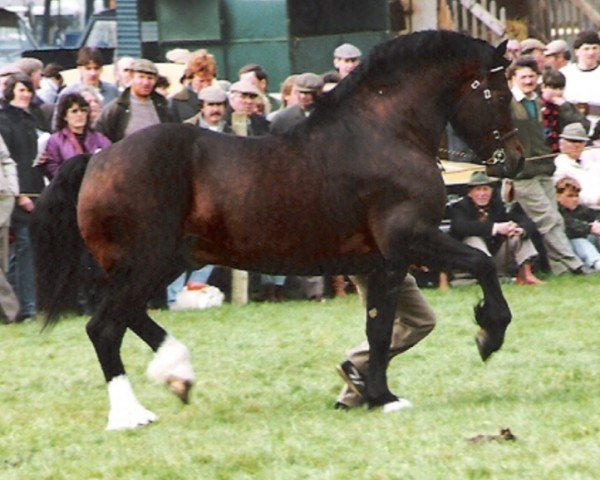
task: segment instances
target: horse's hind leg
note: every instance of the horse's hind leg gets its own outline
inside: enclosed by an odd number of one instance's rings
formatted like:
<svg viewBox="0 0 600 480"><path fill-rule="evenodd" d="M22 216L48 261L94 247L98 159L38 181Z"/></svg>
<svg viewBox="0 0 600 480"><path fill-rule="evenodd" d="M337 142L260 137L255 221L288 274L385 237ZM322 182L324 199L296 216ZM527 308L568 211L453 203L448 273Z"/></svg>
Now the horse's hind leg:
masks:
<svg viewBox="0 0 600 480"><path fill-rule="evenodd" d="M195 378L188 350L185 345L169 334L148 316L146 312L142 311L129 320L128 327L155 351L155 356L148 366L147 373L150 378L157 381L165 382L170 390L183 402L187 404L189 399L189 392L194 382Z"/></svg>
<svg viewBox="0 0 600 480"><path fill-rule="evenodd" d="M97 312L87 324L86 329L89 337L93 344L107 383L110 407L107 430L130 429L156 421L156 415L142 406L136 397L126 375L120 354L121 345L127 326L127 318L129 314L127 308L116 306L110 301L112 297L108 296L102 301Z"/></svg>

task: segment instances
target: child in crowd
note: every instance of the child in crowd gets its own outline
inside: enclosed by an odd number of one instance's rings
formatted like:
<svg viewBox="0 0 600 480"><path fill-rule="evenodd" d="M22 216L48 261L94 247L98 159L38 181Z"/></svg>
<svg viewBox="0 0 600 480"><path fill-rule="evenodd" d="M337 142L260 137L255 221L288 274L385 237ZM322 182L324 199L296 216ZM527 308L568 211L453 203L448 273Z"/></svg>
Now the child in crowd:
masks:
<svg viewBox="0 0 600 480"><path fill-rule="evenodd" d="M594 271L600 272L600 211L596 211L579 203L579 193L581 189L578 181L569 177L565 177L557 182L556 187L557 200L559 205L559 210L564 219L566 232L575 253L584 262L585 266Z"/></svg>

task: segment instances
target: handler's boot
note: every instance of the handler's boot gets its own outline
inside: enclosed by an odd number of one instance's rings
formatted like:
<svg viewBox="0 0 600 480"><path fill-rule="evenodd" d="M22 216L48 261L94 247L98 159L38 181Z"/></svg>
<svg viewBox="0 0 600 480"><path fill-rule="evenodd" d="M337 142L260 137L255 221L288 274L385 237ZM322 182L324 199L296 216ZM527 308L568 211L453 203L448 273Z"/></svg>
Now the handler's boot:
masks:
<svg viewBox="0 0 600 480"><path fill-rule="evenodd" d="M534 285L543 284L544 282L537 278L534 274L532 270L531 264L525 263L519 268L516 281L517 285Z"/></svg>

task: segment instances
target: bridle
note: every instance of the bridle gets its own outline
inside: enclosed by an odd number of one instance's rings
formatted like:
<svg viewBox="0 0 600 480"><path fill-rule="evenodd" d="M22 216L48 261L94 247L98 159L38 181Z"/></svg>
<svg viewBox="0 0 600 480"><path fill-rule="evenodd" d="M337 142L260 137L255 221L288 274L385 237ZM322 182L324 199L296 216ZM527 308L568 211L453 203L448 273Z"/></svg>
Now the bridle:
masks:
<svg viewBox="0 0 600 480"><path fill-rule="evenodd" d="M506 153L502 143L509 138L517 134L519 129L515 128L502 135L498 128L493 127L492 132L492 139L474 152L477 157L481 159L480 154L487 149L490 145L494 147L494 151L491 157L481 161L482 164L488 166L506 163ZM482 74L483 80L476 79L470 84L470 88L457 103L454 109L455 113L470 96L481 88L486 103L489 107L493 119L495 119L494 109L492 105L492 95L491 91L488 87L488 75ZM502 65L489 70L490 74L496 73L505 69Z"/></svg>

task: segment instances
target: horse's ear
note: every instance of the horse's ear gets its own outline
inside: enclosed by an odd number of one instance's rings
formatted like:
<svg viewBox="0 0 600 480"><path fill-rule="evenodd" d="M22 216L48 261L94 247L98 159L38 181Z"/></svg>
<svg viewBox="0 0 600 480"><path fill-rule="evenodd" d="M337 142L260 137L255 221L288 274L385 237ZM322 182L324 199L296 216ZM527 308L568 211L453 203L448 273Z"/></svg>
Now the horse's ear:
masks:
<svg viewBox="0 0 600 480"><path fill-rule="evenodd" d="M496 48L496 53L501 57L503 57L505 55L508 42L508 39L506 39L500 43Z"/></svg>

